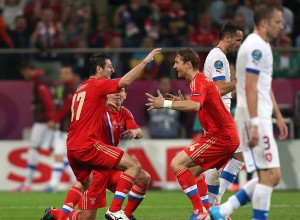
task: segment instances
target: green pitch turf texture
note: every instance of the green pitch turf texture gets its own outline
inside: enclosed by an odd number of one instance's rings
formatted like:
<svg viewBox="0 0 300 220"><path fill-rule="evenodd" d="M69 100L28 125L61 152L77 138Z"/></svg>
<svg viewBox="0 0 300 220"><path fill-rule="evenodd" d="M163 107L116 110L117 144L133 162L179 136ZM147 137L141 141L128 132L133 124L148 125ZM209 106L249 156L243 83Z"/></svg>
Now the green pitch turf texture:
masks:
<svg viewBox="0 0 300 220"><path fill-rule="evenodd" d="M50 206L61 207L67 192L41 193L43 192L18 193L4 192L0 192L0 220L39 220L43 213L45 208ZM135 214L136 218L139 220L188 220L191 214L191 206L188 199L186 197L181 191L149 191L149 192L145 199ZM300 191L274 191L272 198L271 212L268 220L300 220ZM251 205L248 205L235 211L235 213L231 216L233 220L251 220ZM103 220L106 208L98 209L98 220ZM112 197L112 193L108 193L108 203L110 203ZM229 197L232 194L226 193L223 201Z"/></svg>

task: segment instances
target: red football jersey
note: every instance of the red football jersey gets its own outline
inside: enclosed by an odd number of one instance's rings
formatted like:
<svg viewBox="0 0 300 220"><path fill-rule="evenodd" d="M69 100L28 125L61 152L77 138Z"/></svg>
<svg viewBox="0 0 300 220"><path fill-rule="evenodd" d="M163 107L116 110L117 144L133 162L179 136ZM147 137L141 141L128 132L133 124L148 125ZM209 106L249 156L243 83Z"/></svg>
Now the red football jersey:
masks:
<svg viewBox="0 0 300 220"><path fill-rule="evenodd" d="M204 130L206 135L212 135L216 137L232 138L236 138L237 134L236 129L233 118L229 112L224 105L219 92L215 83L207 78L204 74L198 73L190 84L190 88L191 100L197 102L201 103L201 107L197 114L198 118Z"/></svg>
<svg viewBox="0 0 300 220"><path fill-rule="evenodd" d="M76 150L86 148L97 142L101 140L102 127L103 121L103 115L106 110L106 106L107 94L119 92L118 83L120 79L116 79L112 80L103 78L91 78L81 84L73 95L71 111L72 113L70 126L68 135L67 144L67 150Z"/></svg>
<svg viewBox="0 0 300 220"><path fill-rule="evenodd" d="M106 108L106 111L104 115L104 120L101 138L101 141L105 143L106 144L113 146L118 146L121 135L125 130L131 129L135 129L139 128L139 127L134 120L133 116L129 110L122 106L118 112L114 112L112 111L108 108Z"/></svg>

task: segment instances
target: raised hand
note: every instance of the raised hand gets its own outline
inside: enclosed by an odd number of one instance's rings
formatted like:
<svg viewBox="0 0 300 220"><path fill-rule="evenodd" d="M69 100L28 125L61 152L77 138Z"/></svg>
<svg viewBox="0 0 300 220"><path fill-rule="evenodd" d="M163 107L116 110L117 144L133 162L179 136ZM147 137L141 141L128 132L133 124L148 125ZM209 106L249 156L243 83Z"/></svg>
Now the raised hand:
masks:
<svg viewBox="0 0 300 220"><path fill-rule="evenodd" d="M155 54L161 53L162 49L163 48L157 48L153 50L147 55L147 56L144 60L148 63L152 61L150 60L153 60L154 55L157 55Z"/></svg>
<svg viewBox="0 0 300 220"><path fill-rule="evenodd" d="M174 96L173 94L167 93L166 92L166 96L167 98L172 100L173 101L181 101L185 100L183 95L181 91L182 90L178 90L178 96Z"/></svg>
<svg viewBox="0 0 300 220"><path fill-rule="evenodd" d="M114 104L113 102L107 101L106 103L106 107L107 107L114 112L115 112L119 111L119 107Z"/></svg>
<svg viewBox="0 0 300 220"><path fill-rule="evenodd" d="M150 95L152 94L146 93L146 96L148 96L148 103L144 104L148 107L147 111L149 111L153 109L159 109L164 107L164 99L162 95L158 89L157 92L158 96L157 97Z"/></svg>

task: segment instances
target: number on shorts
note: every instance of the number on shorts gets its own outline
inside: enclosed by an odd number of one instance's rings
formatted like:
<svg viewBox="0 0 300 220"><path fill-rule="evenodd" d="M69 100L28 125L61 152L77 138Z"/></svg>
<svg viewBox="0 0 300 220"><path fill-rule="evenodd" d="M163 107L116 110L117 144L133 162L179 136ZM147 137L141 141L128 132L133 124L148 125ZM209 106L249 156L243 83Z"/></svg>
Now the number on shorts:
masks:
<svg viewBox="0 0 300 220"><path fill-rule="evenodd" d="M270 145L269 137L267 136L263 136L264 144L268 145L267 146L266 148L265 146L265 150L269 150L271 146Z"/></svg>
<svg viewBox="0 0 300 220"><path fill-rule="evenodd" d="M73 97L71 111L72 115L71 118L71 122L73 121L74 117L74 106L75 102L79 101L78 107L76 111L76 115L75 120L79 120L80 116L84 101L86 95L86 91L84 91L78 94L75 94Z"/></svg>

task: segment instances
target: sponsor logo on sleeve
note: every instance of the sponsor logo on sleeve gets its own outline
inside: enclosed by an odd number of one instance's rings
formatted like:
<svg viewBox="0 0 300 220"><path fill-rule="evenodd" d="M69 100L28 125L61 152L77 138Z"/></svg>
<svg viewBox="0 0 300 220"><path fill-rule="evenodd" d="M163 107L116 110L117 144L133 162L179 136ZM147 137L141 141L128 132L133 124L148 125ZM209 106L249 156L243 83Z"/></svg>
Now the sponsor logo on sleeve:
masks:
<svg viewBox="0 0 300 220"><path fill-rule="evenodd" d="M222 61L221 60L217 60L216 62L215 60L214 67L218 70L219 70L223 68L223 66L224 66Z"/></svg>
<svg viewBox="0 0 300 220"><path fill-rule="evenodd" d="M262 57L262 52L259 50L257 49L253 51L252 54L251 53L253 59L257 61L259 61Z"/></svg>

